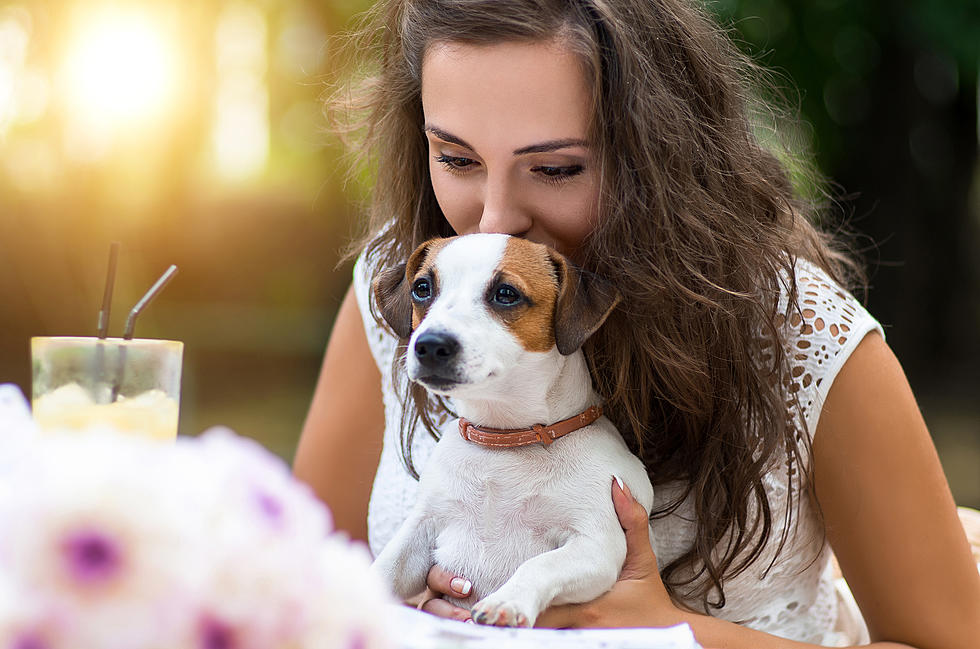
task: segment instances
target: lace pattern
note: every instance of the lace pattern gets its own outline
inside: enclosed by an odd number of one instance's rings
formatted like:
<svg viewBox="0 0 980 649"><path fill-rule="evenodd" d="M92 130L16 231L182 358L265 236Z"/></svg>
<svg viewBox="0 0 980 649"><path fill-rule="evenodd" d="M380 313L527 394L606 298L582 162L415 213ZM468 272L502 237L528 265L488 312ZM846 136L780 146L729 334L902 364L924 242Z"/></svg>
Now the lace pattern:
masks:
<svg viewBox="0 0 980 649"><path fill-rule="evenodd" d="M852 600L838 590L828 569L830 553L818 515L806 498L802 499L781 553L775 555L785 524L781 514L791 493L787 471L777 469L766 476L765 485L774 516L772 533L765 552L751 567L725 583L727 606L711 614L786 638L837 647L868 640L866 629ZM791 364L791 381L785 388L799 400L788 400L788 414L797 424L797 430L815 432L823 403L836 375L858 343L872 330L884 334L876 320L850 295L817 266L801 258L795 268L798 290L797 308L788 309L788 281L785 277L778 312L790 314L777 321L787 334L786 352ZM403 409L391 376L398 340L375 322L369 311L371 264L361 257L354 268L354 288L370 347L381 372L386 422L384 444L369 507L368 522L371 551L376 555L396 532L416 499L417 482L408 474L400 457L399 428ZM690 546L695 528L693 504L687 500L669 517L653 521L654 547L661 567L678 557ZM413 440L413 455L417 467L422 468L436 442L422 433ZM682 484L667 484L655 489L655 507L667 502L682 492Z"/></svg>

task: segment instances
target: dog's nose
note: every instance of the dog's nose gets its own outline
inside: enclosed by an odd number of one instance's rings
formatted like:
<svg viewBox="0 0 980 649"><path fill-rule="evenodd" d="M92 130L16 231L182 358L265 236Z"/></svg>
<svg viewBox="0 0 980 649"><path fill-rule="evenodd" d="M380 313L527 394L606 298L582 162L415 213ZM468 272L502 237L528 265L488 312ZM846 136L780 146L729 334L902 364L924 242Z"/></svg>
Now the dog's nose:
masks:
<svg viewBox="0 0 980 649"><path fill-rule="evenodd" d="M433 369L443 367L449 363L456 355L459 349L459 343L453 336L441 333L426 333L419 336L415 343L414 349L416 357L423 366Z"/></svg>

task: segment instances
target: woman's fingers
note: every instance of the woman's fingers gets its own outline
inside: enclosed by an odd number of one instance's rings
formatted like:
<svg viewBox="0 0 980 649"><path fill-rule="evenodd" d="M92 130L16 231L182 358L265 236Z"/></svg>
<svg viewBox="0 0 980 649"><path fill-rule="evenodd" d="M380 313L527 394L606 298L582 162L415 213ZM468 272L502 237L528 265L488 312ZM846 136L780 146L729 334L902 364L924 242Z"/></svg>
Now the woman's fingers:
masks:
<svg viewBox="0 0 980 649"><path fill-rule="evenodd" d="M639 503L633 498L628 485L623 484L621 488L618 480L614 479L612 486L612 496L617 515L624 530L629 535L638 531L649 541L647 513Z"/></svg>
<svg viewBox="0 0 980 649"><path fill-rule="evenodd" d="M470 610L456 606L441 597L445 595L458 598L467 597L472 589L471 583L466 579L453 574L438 566L434 565L430 569L426 579L427 589L418 606L419 610L441 617L465 621L471 620Z"/></svg>
<svg viewBox="0 0 980 649"><path fill-rule="evenodd" d="M446 618L453 619L466 622L471 620L471 615L469 610L458 607L437 596L432 599L428 599L419 606L419 610L441 617Z"/></svg>
<svg viewBox="0 0 980 649"><path fill-rule="evenodd" d="M426 583L429 588L437 593L448 595L459 598L467 597L473 588L471 582L463 577L454 574L444 569L437 565L433 565L430 569L426 579Z"/></svg>
<svg viewBox="0 0 980 649"><path fill-rule="evenodd" d="M634 499L627 484L620 488L618 479L612 482L612 498L617 515L626 537L627 552L620 579L640 579L659 572L650 539L648 514L641 504Z"/></svg>

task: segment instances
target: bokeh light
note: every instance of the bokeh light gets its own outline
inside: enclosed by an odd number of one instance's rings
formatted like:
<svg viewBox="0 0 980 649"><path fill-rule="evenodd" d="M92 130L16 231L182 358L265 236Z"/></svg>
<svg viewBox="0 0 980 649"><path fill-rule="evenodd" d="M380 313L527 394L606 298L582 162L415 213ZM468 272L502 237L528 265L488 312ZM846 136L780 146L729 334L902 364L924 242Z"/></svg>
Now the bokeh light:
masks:
<svg viewBox="0 0 980 649"><path fill-rule="evenodd" d="M20 109L18 97L21 90L21 77L29 41L30 17L25 11L14 8L6 8L0 11L0 138L7 128L19 117Z"/></svg>
<svg viewBox="0 0 980 649"><path fill-rule="evenodd" d="M219 175L228 180L244 180L263 171L269 155L269 135L268 94L266 79L268 64L268 54L266 46L267 30L265 17L255 6L237 2L226 7L220 16L215 35L215 49L217 79L212 140L214 158Z"/></svg>
<svg viewBox="0 0 980 649"><path fill-rule="evenodd" d="M61 79L66 107L76 128L85 132L96 132L109 137L134 128L145 127L165 116L175 103L177 90L176 62L179 58L179 51L174 38L172 18L161 10L129 5L106 5L93 9L90 5L77 12L64 56Z"/></svg>

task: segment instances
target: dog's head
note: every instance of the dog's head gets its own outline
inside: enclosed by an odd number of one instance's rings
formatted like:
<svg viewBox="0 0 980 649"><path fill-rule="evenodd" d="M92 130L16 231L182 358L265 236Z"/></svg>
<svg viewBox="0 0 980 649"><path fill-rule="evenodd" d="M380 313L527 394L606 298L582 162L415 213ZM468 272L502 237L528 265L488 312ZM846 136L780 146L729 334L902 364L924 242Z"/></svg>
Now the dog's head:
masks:
<svg viewBox="0 0 980 649"><path fill-rule="evenodd" d="M436 393L455 394L469 386L487 389L487 381L506 381L513 371L549 353L573 354L601 325L621 298L609 284L574 267L564 256L541 244L500 234L479 234L432 240L418 247L405 265L383 271L374 282L375 301L384 319L400 338L409 338L406 363L409 377Z"/></svg>

